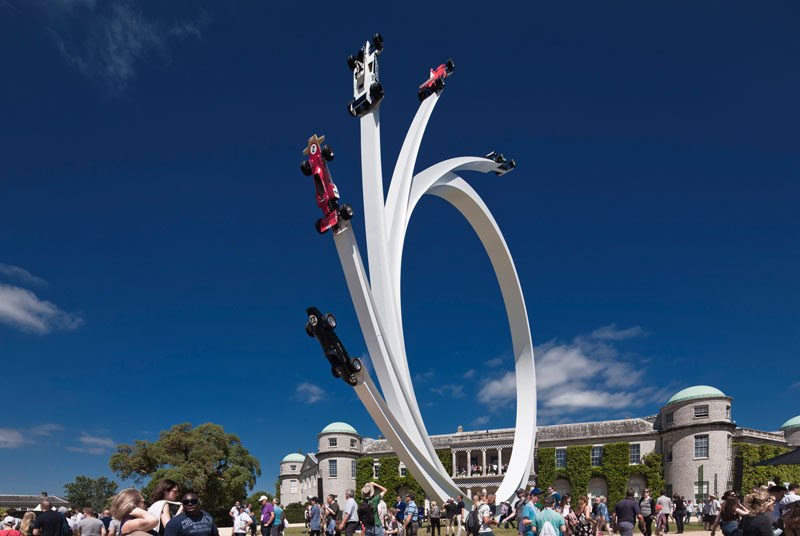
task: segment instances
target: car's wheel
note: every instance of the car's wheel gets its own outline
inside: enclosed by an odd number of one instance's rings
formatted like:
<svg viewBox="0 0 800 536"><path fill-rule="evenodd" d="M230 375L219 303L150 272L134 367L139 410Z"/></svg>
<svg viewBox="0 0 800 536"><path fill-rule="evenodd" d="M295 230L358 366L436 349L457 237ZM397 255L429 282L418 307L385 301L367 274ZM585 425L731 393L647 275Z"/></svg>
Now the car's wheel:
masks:
<svg viewBox="0 0 800 536"><path fill-rule="evenodd" d="M305 330L308 335L308 336L313 338L315 336L312 327L309 321L305 325Z"/></svg>
<svg viewBox="0 0 800 536"><path fill-rule="evenodd" d="M321 228L321 219L319 219L315 221L315 228L319 234L324 234L324 232Z"/></svg>
<svg viewBox="0 0 800 536"><path fill-rule="evenodd" d="M322 154L323 158L327 161L332 161L334 158L334 153L331 147L325 144L322 148Z"/></svg>
<svg viewBox="0 0 800 536"><path fill-rule="evenodd" d="M443 79L442 78L438 78L435 83L435 90L440 93L443 89L445 84Z"/></svg>
<svg viewBox="0 0 800 536"><path fill-rule="evenodd" d="M356 59L353 55L349 55L347 59L347 63L350 70L352 71L355 69L356 65Z"/></svg>
<svg viewBox="0 0 800 536"><path fill-rule="evenodd" d="M348 221L353 217L354 213L352 207L348 204L343 204L339 212L340 216L343 220Z"/></svg>
<svg viewBox="0 0 800 536"><path fill-rule="evenodd" d="M349 112L351 116L355 117L358 115L353 107L353 105L352 100L350 103L349 101L347 106L348 108L348 112Z"/></svg>
<svg viewBox="0 0 800 536"><path fill-rule="evenodd" d="M418 97L420 101L420 102L424 101L427 96L427 92L426 92L425 88L418 90Z"/></svg>
<svg viewBox="0 0 800 536"><path fill-rule="evenodd" d="M357 59L359 62L363 62L364 60L364 50L360 48L357 54Z"/></svg>
<svg viewBox="0 0 800 536"><path fill-rule="evenodd" d="M373 82L370 87L370 95L372 98L373 102L379 101L384 95L384 91L381 84L378 82Z"/></svg>
<svg viewBox="0 0 800 536"><path fill-rule="evenodd" d="M325 315L325 319L329 327L333 329L336 328L337 323L335 318L333 314L329 313Z"/></svg>
<svg viewBox="0 0 800 536"><path fill-rule="evenodd" d="M341 375L342 371L341 367L332 367L331 371L332 373L335 378L339 378Z"/></svg>
<svg viewBox="0 0 800 536"><path fill-rule="evenodd" d="M372 40L374 49L379 52L383 50L384 42L382 37L380 33L375 33Z"/></svg>
<svg viewBox="0 0 800 536"><path fill-rule="evenodd" d="M345 379L348 384L352 386L356 386L358 382L356 375L351 375Z"/></svg>
<svg viewBox="0 0 800 536"><path fill-rule="evenodd" d="M309 160L305 160L300 163L300 168L303 174L307 176L311 176L312 172L312 169Z"/></svg>
<svg viewBox="0 0 800 536"><path fill-rule="evenodd" d="M454 63L452 59L448 59L446 63L446 65L447 69L451 72L454 71Z"/></svg>
<svg viewBox="0 0 800 536"><path fill-rule="evenodd" d="M357 358L353 358L352 361L352 368L357 372L358 372L362 369L362 365L361 361Z"/></svg>

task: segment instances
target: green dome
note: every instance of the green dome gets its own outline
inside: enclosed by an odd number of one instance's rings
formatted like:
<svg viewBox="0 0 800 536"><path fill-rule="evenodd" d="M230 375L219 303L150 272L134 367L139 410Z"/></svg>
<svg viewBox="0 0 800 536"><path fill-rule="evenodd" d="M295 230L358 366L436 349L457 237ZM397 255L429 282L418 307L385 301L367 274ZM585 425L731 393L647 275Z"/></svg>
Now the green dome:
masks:
<svg viewBox="0 0 800 536"><path fill-rule="evenodd" d="M304 462L305 458L306 457L302 454L298 453L291 453L287 455L282 459L281 463L286 462L296 462L300 463Z"/></svg>
<svg viewBox="0 0 800 536"><path fill-rule="evenodd" d="M342 422L333 422L326 426L319 434L334 433L343 433L356 434L357 436L357 431L350 425L346 423Z"/></svg>
<svg viewBox="0 0 800 536"><path fill-rule="evenodd" d="M797 416L786 421L780 428L780 430L786 430L800 427L800 415Z"/></svg>
<svg viewBox="0 0 800 536"><path fill-rule="evenodd" d="M686 388L680 391L674 395L668 400L667 405L677 402L701 398L712 398L727 397L724 393L718 389L711 386L699 385Z"/></svg>

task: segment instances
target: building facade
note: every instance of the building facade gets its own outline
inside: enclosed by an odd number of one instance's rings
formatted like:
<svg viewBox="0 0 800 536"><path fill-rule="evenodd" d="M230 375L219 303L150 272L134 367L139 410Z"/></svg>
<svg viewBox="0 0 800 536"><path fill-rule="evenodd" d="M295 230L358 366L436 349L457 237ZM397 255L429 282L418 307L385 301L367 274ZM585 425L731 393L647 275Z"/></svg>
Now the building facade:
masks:
<svg viewBox="0 0 800 536"><path fill-rule="evenodd" d="M788 420L779 431L772 432L738 427L732 417L732 399L716 388L708 386L694 386L680 391L670 398L657 415L608 421L542 426L537 429L537 449L550 448L555 449L555 467L565 467L567 446L591 446L591 464L602 467L604 445L623 442L629 443L630 464L638 464L645 455L654 452L662 455L666 492L694 499L712 494L718 496L732 485L732 446L734 442L792 447L800 447L800 415ZM280 478L282 503L304 502L310 497L332 494L342 498L346 489L355 487L357 460L362 457L373 457L376 477L381 457L396 456L387 439L362 438L352 426L338 421L327 426L318 434L318 452L314 454L289 454L280 462ZM430 436L436 451L450 451L454 480L469 497L477 490L493 491L499 486L511 455L514 428L466 432L459 426L456 433ZM591 496L608 495L606 479L596 477L589 480L588 491ZM631 476L626 484L639 494L646 484L641 476ZM571 492L568 481L558 479L552 484L561 493ZM528 480L528 486L536 485L538 456ZM401 476L406 469L401 461L399 468Z"/></svg>

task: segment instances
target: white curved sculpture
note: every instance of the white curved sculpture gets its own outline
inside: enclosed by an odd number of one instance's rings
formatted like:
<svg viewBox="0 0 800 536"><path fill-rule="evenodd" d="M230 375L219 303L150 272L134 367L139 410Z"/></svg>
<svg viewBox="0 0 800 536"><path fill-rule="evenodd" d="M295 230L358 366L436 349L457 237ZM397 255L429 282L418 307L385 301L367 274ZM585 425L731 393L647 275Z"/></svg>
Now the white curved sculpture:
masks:
<svg viewBox="0 0 800 536"><path fill-rule="evenodd" d="M526 486L530 473L534 450L536 427L536 381L532 341L523 294L512 258L499 227L481 198L456 172L467 170L493 172L498 170L498 163L487 158L463 157L443 161L415 175L413 171L422 136L440 94L435 93L422 102L407 134L395 167L386 201L384 197L381 163L379 105L375 106L360 118L365 229L369 256L369 280L364 267L350 222L341 222L333 237L369 353L385 399L381 395L365 369L358 373L358 383L354 388L365 407L404 463L429 496L444 500L461 492L440 461L425 427L413 389L404 343L400 294L402 253L406 230L415 206L424 194L432 194L447 200L462 213L476 232L489 256L502 293L512 335L517 387L517 412L514 445L507 471L497 492L500 501L512 498L517 488Z"/></svg>

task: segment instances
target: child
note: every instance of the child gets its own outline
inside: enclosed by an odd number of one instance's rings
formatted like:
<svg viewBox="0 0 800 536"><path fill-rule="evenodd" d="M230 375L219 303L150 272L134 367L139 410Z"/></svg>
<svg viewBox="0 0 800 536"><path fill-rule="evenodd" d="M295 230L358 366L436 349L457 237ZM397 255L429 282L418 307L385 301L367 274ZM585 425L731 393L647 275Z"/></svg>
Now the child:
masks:
<svg viewBox="0 0 800 536"><path fill-rule="evenodd" d="M655 528L654 526L656 536L662 536L667 526L667 519L666 515L662 511L662 505L656 505L655 510L656 514L655 523Z"/></svg>

